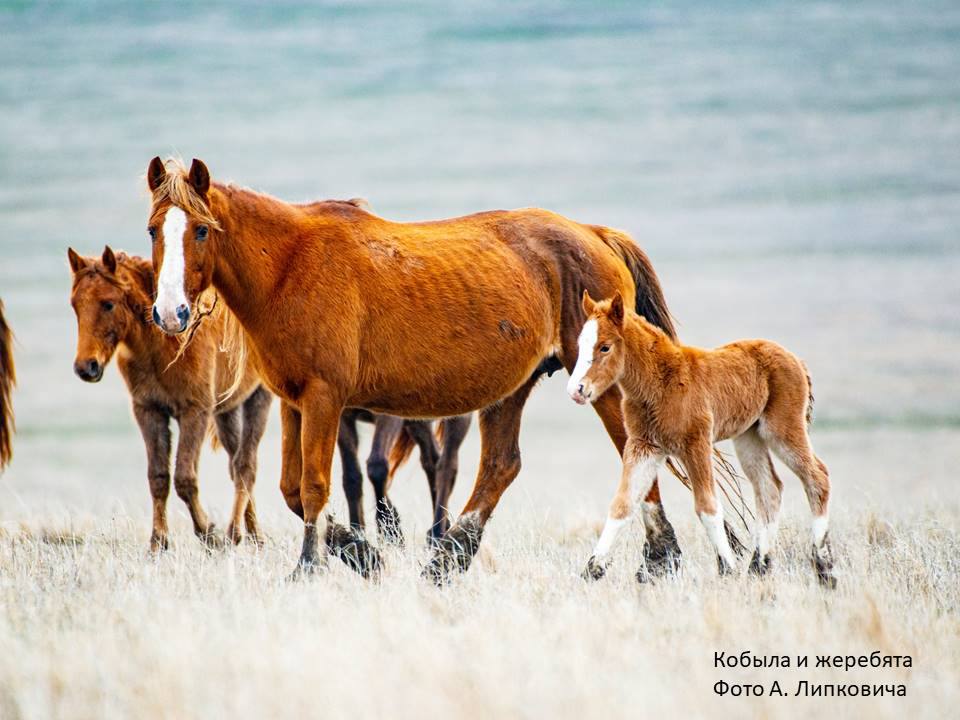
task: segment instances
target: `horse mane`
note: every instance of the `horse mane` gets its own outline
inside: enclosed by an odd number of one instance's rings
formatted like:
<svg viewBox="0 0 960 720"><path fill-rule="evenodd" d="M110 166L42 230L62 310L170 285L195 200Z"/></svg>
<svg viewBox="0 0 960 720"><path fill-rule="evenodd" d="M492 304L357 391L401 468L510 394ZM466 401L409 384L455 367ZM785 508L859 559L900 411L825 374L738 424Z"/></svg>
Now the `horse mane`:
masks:
<svg viewBox="0 0 960 720"><path fill-rule="evenodd" d="M169 157L164 161L165 175L163 181L153 192L154 203L168 202L173 205L178 207L215 229L221 229L220 224L212 214L207 201L196 192L189 181L189 172L180 158Z"/></svg>
<svg viewBox="0 0 960 720"><path fill-rule="evenodd" d="M12 332L6 322L3 312L3 304L0 300L0 470L8 464L12 456L12 435L15 428L11 398L12 389L16 382L15 370L12 351L13 339Z"/></svg>

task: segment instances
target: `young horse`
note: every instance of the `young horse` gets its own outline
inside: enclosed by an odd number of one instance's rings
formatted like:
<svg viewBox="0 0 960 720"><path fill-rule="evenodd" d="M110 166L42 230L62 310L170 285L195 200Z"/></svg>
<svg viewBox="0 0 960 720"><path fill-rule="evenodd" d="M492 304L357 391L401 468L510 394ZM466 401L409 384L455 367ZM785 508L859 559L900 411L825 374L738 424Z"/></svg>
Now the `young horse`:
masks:
<svg viewBox="0 0 960 720"><path fill-rule="evenodd" d="M0 303L0 470L3 470L12 458L12 435L14 431L14 421L11 397L13 387L16 382L15 370L12 351L13 336L4 316L2 300Z"/></svg>
<svg viewBox="0 0 960 720"><path fill-rule="evenodd" d="M375 424L371 450L366 464L367 474L376 494L376 521L379 534L390 542L402 543L403 539L398 512L387 494L395 472L406 459L415 445L419 447L421 465L427 477L434 510L434 522L428 535L430 541L437 541L447 529L447 504L456 478L458 453L470 424L470 415L445 419L439 425L439 430L435 439L431 421L409 420L359 409L348 409L342 413L337 441L343 470L343 486L348 504L351 528L363 530L362 488L363 478L358 456L357 421ZM438 440L443 444L438 448Z"/></svg>
<svg viewBox="0 0 960 720"><path fill-rule="evenodd" d="M648 258L628 236L605 227L580 224L541 209L489 212L445 221L403 224L387 221L346 202L294 205L235 186L212 183L206 165L195 159L188 173L176 163L153 158L146 173L153 200L148 223L159 287L153 318L169 334L186 330L197 296L211 284L244 327L254 362L266 384L282 398L283 454L281 489L290 508L305 521L303 545L295 576L320 563L317 540L329 494L330 472L341 412L351 406L411 418L451 417L480 409L481 462L474 490L458 521L450 529L424 572L439 581L453 570L466 570L477 550L484 527L504 491L521 469L518 439L522 409L540 375L574 365L582 312L579 299L583 287L600 296L618 292L672 336L673 328L656 274ZM651 557L669 567L679 552L654 483L647 498L656 509L647 528ZM615 387L594 405L618 451L627 440Z"/></svg>
<svg viewBox="0 0 960 720"><path fill-rule="evenodd" d="M215 307L183 350L179 342L159 331L149 319L154 290L151 261L114 253L108 246L99 261L67 250L73 277L71 300L78 322L78 350L73 370L85 382L98 382L116 350L118 365L131 396L134 415L142 433L147 453L148 479L153 502L153 529L150 542L152 552L168 548L166 506L170 482L170 418L176 419L180 430L173 483L178 496L187 504L197 536L210 546L222 546L222 539L200 504L197 482L199 455L212 418L216 422L217 437L230 457L230 474L235 486L235 498L227 535L235 544L243 538L243 523L253 540L261 544L253 498L257 459L256 453L266 425L271 398L254 373L235 352L225 352L219 345L227 336L228 310Z"/></svg>
<svg viewBox="0 0 960 720"><path fill-rule="evenodd" d="M740 463L753 486L759 515L751 571L763 575L770 567L770 553L777 531L782 485L773 468L770 449L802 480L813 515L813 564L820 583L833 588L836 584L827 533L827 518L830 484L827 468L812 450L808 434L813 398L807 368L797 357L776 343L764 340L744 340L707 351L682 345L639 315L625 310L621 294L596 304L585 289L582 303L587 319L579 339L579 357L567 387L572 398L580 404L595 400L616 384L621 390L628 437L621 480L605 525L584 575L602 576L613 541L632 513L634 494L645 495L660 465L670 456L680 459L689 473L698 514L716 550L721 575L731 571L735 562L723 528L722 507L716 497L710 457L714 442L732 438Z"/></svg>

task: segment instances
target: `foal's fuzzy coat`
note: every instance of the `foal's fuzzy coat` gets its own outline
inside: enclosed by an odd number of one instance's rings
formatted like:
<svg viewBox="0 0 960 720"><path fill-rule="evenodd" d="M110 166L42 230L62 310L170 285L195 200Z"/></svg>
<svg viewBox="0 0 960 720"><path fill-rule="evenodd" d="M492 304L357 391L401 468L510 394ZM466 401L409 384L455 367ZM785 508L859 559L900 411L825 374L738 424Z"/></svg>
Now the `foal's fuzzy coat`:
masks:
<svg viewBox="0 0 960 720"><path fill-rule="evenodd" d="M118 366L130 393L135 416L147 449L148 477L153 503L153 529L149 546L155 551L167 548L166 502L170 484L170 419L176 419L180 429L174 475L175 491L188 506L196 534L210 546L222 545L222 535L215 530L199 500L197 476L200 451L212 419L216 422L217 438L230 456L230 473L235 486L235 499L227 536L236 543L242 539L244 523L253 540L261 542L252 496L256 473L256 451L266 426L271 397L248 364L236 371L243 357L220 348L229 314L221 302L199 326L191 341L183 349L180 342L163 334L149 318L154 292L152 262L106 249L99 260L67 251L73 275L71 301L78 319L78 349L74 369L81 380L98 382L114 352L118 350Z"/></svg>
<svg viewBox="0 0 960 720"><path fill-rule="evenodd" d="M716 496L711 464L712 444L732 438L743 469L753 485L758 511L755 552L749 569L761 575L770 568L770 552L776 533L782 486L774 471L770 449L802 480L813 515L813 563L821 584L835 586L827 530L830 483L827 468L812 450L807 430L813 401L807 368L797 357L776 343L764 340L742 340L710 351L684 346L624 306L622 296L595 303L584 290L583 307L587 319L579 339L579 359L567 387L573 399L581 404L600 398L615 383L620 387L628 436L621 482L610 508L608 519L585 574L595 578L603 574L607 556L618 532L632 513L634 495L642 498L666 457L677 457L689 471L697 511L717 551L721 574L731 571L735 561L723 529L722 506Z"/></svg>

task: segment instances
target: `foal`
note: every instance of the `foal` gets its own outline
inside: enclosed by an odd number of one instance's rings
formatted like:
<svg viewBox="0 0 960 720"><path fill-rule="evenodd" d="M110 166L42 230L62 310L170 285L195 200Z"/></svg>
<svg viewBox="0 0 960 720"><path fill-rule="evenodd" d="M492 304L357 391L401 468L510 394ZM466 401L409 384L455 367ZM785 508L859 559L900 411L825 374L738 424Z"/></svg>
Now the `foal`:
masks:
<svg viewBox="0 0 960 720"><path fill-rule="evenodd" d="M231 478L235 485L235 499L227 535L236 544L243 538L243 523L255 542L262 543L253 501L258 446L264 432L272 397L237 351L227 352L220 347L229 318L225 306L215 307L183 351L178 341L162 333L149 318L154 295L152 261L115 252L106 247L100 260L81 256L71 249L67 251L73 275L71 302L78 320L78 351L73 370L83 381L98 382L114 353L118 350L118 365L131 396L134 414L146 444L149 486L153 500L153 529L150 541L151 552L168 548L166 506L170 483L170 418L176 419L180 428L174 476L175 491L188 506L196 535L209 546L218 547L224 542L200 504L197 479L200 451L212 419L216 422L217 437L229 455Z"/></svg>
<svg viewBox="0 0 960 720"><path fill-rule="evenodd" d="M687 468L692 485L696 510L716 550L721 575L732 571L735 562L723 527L722 506L716 496L711 464L712 443L732 438L740 463L753 486L759 516L755 534L756 548L749 570L762 575L770 569L770 554L777 530L782 485L774 470L769 452L773 451L803 482L812 513L813 564L821 585L836 587L827 532L830 483L827 468L812 450L807 430L811 417L813 397L807 368L797 357L776 343L764 340L742 340L710 351L684 346L624 306L620 293L596 304L585 289L582 301L587 320L579 337L579 358L567 386L571 397L580 404L595 400L614 384L620 384L628 440L623 456L623 474L605 525L584 575L601 577L616 536L631 515L634 495L644 497L666 457L677 457Z"/></svg>

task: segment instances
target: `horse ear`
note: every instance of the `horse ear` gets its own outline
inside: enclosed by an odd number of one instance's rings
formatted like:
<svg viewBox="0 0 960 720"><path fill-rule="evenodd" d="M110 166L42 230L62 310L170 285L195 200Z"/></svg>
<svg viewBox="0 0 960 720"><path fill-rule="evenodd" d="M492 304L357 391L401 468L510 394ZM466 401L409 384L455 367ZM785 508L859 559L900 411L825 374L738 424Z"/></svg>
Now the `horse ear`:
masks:
<svg viewBox="0 0 960 720"><path fill-rule="evenodd" d="M624 321L624 305L621 293L617 290L611 301L609 312L609 317L614 324L618 326L622 326Z"/></svg>
<svg viewBox="0 0 960 720"><path fill-rule="evenodd" d="M104 249L101 260L108 273L115 274L117 269L117 261L113 250L107 245Z"/></svg>
<svg viewBox="0 0 960 720"><path fill-rule="evenodd" d="M210 179L209 172L205 164L201 160L194 158L189 173L189 182L196 192L202 197L206 197L210 186Z"/></svg>
<svg viewBox="0 0 960 720"><path fill-rule="evenodd" d="M594 309L595 303L591 297L587 289L585 288L582 295L582 307L584 312L586 316L590 316Z"/></svg>
<svg viewBox="0 0 960 720"><path fill-rule="evenodd" d="M147 172L147 180L149 189L154 192L162 185L166 177L166 171L163 162L158 155L150 161Z"/></svg>
<svg viewBox="0 0 960 720"><path fill-rule="evenodd" d="M87 261L75 251L71 248L68 248L68 258L71 270L74 274L87 267Z"/></svg>

